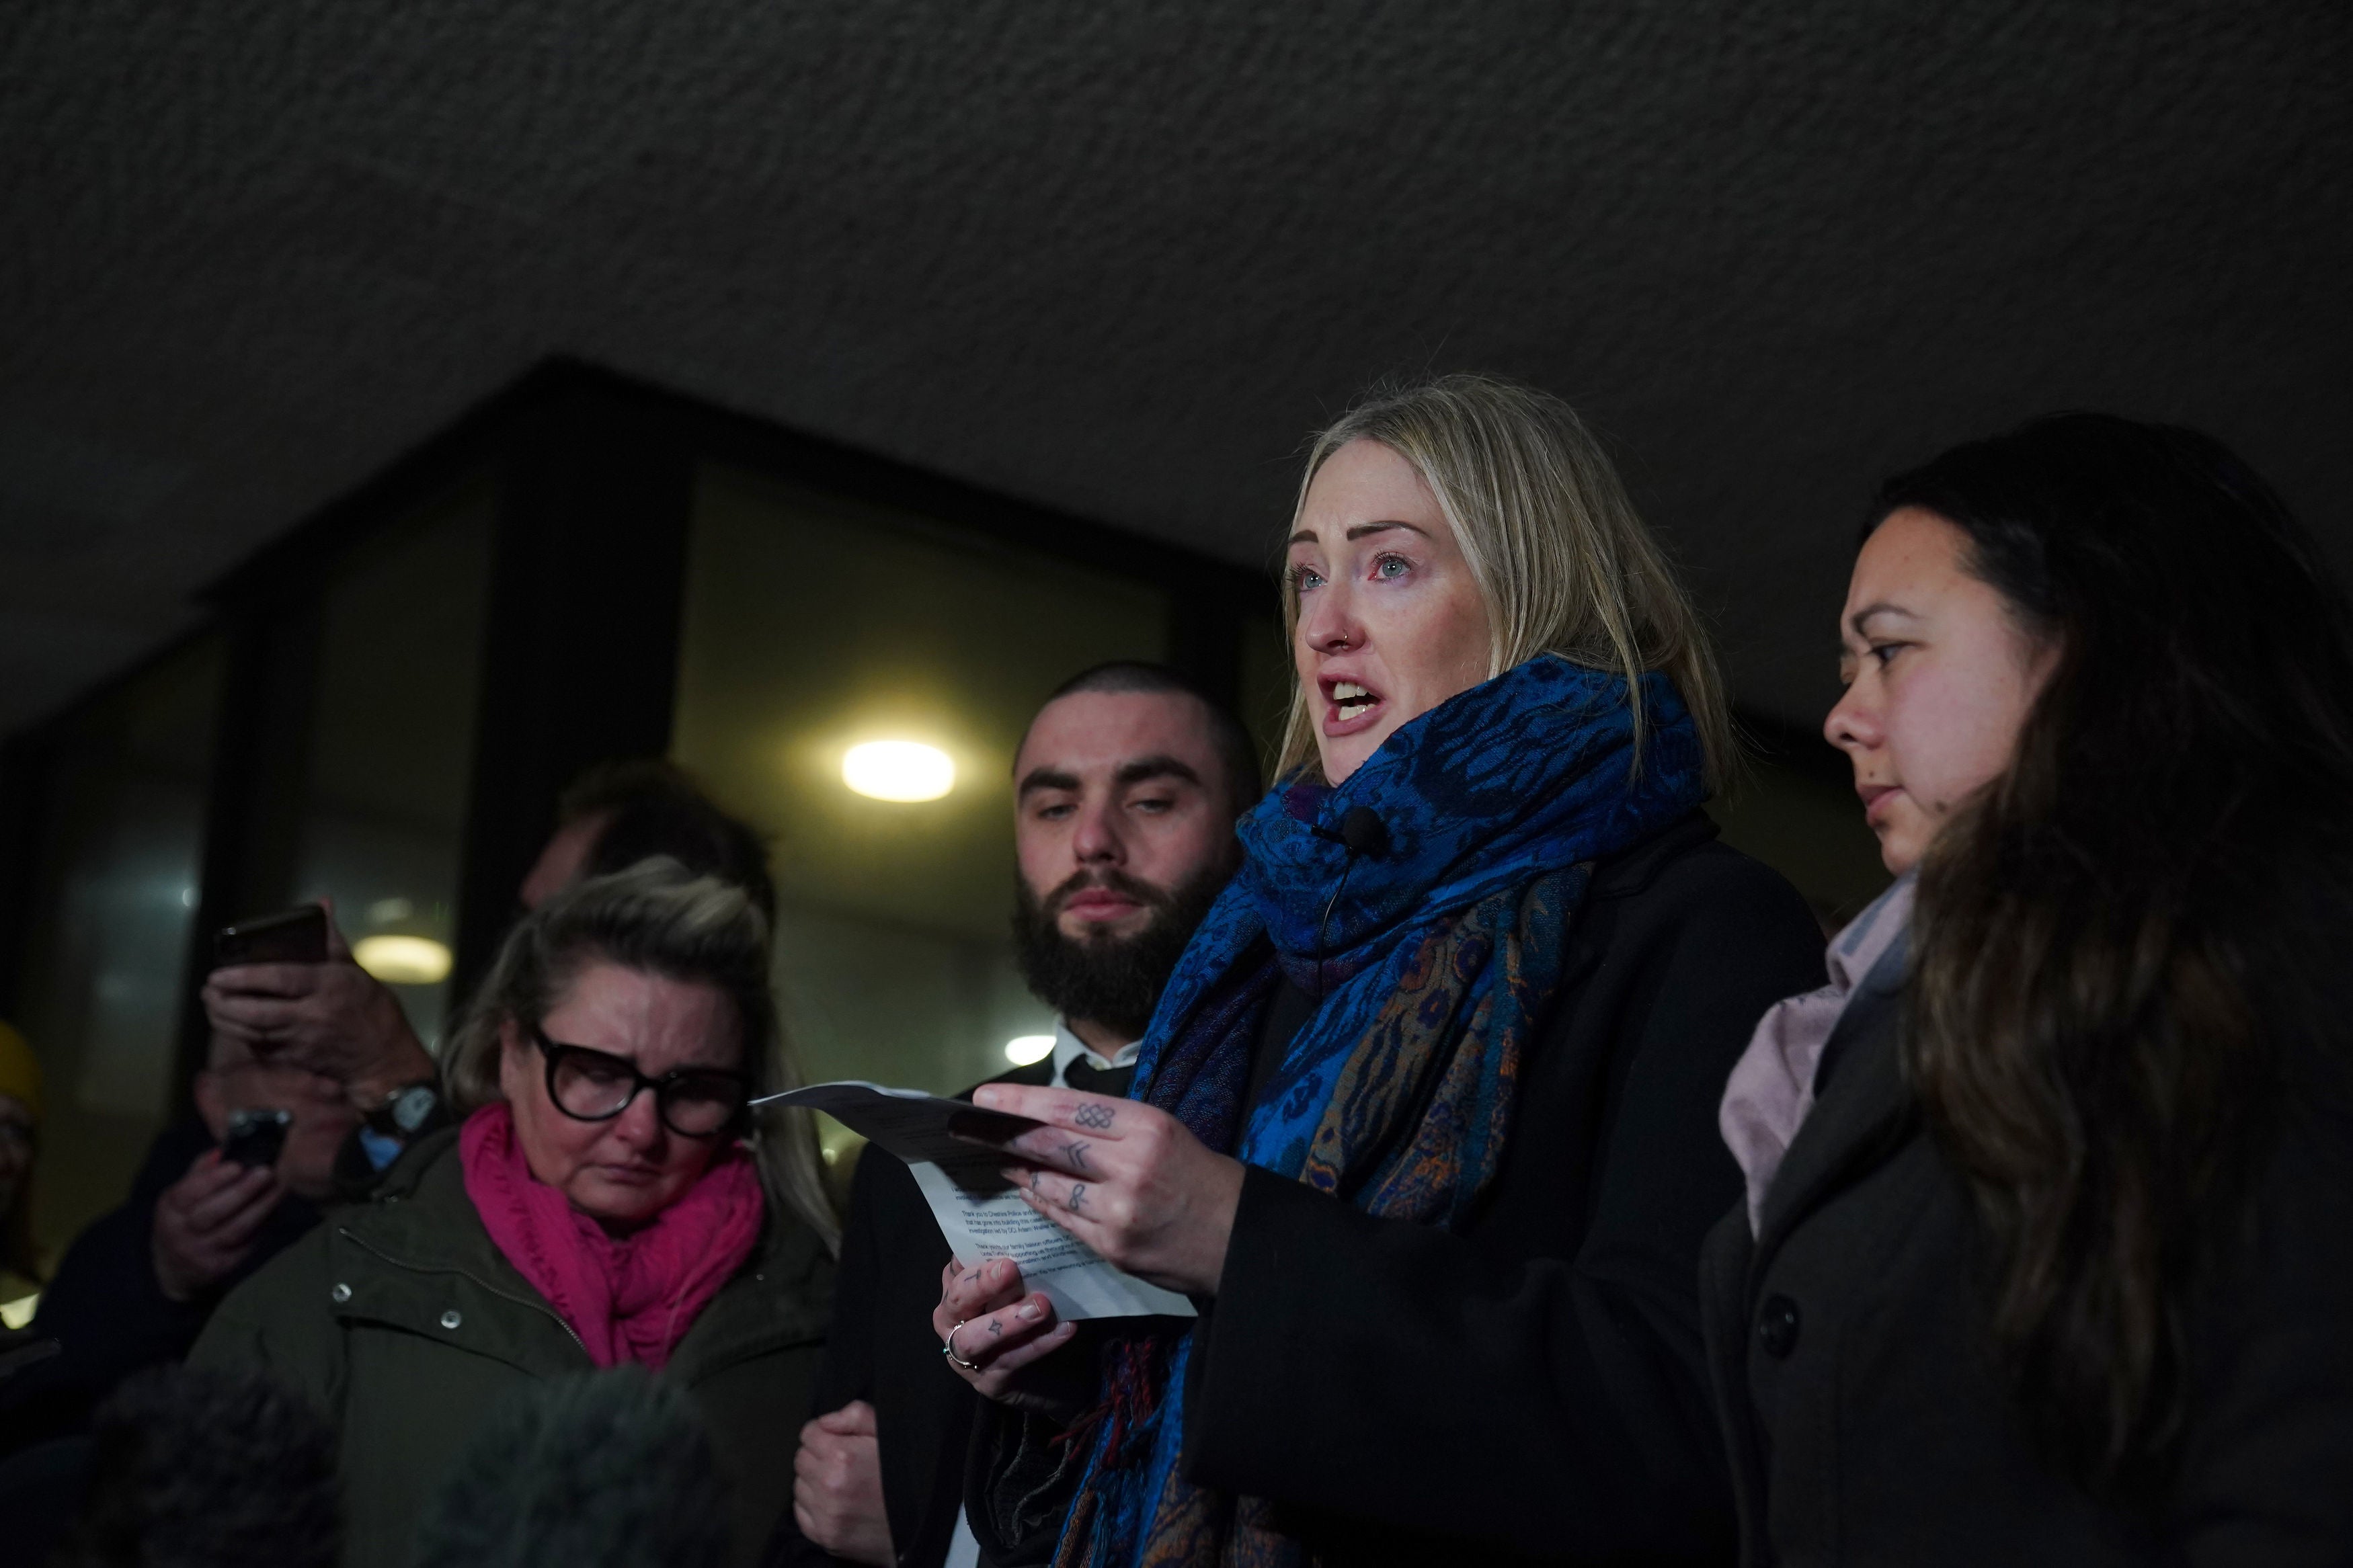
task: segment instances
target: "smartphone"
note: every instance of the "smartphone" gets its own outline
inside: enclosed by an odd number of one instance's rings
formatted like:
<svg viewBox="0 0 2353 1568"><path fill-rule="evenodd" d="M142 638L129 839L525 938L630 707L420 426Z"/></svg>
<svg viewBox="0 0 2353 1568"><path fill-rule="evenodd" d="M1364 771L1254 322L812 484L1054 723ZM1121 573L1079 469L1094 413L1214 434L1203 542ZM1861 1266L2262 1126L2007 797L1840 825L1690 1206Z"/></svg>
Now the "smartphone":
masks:
<svg viewBox="0 0 2353 1568"><path fill-rule="evenodd" d="M283 1148L292 1118L290 1112L281 1109L250 1108L232 1112L221 1146L222 1159L249 1167L273 1167Z"/></svg>
<svg viewBox="0 0 2353 1568"><path fill-rule="evenodd" d="M327 931L325 911L320 905L309 904L274 913L244 920L222 929L216 937L216 968L241 964L280 963L319 963L327 960Z"/></svg>

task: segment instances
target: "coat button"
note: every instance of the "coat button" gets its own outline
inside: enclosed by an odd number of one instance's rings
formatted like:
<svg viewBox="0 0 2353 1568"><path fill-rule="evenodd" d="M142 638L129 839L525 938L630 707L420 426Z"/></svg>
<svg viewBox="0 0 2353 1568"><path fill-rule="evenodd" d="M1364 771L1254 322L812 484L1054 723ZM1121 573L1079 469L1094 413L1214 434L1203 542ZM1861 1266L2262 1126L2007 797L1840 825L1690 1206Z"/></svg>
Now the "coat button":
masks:
<svg viewBox="0 0 2353 1568"><path fill-rule="evenodd" d="M346 1283L338 1282L331 1289L331 1300L337 1304L347 1302L353 1295L352 1288Z"/></svg>
<svg viewBox="0 0 2353 1568"><path fill-rule="evenodd" d="M457 1330L463 1321L460 1312L454 1309L446 1310L439 1319L440 1324L445 1330Z"/></svg>
<svg viewBox="0 0 2353 1568"><path fill-rule="evenodd" d="M1794 1349L1799 1340L1800 1319L1798 1305L1787 1296L1777 1294L1767 1299L1761 1307L1757 1321L1757 1337L1765 1351L1776 1359L1787 1358Z"/></svg>

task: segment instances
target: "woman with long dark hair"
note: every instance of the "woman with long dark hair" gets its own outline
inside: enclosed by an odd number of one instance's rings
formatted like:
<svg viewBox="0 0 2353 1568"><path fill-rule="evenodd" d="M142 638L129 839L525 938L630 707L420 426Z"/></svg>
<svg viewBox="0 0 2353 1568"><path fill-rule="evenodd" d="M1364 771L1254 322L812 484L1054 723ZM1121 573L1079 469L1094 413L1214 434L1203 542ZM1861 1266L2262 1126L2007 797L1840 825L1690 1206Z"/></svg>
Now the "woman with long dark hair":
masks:
<svg viewBox="0 0 2353 1568"><path fill-rule="evenodd" d="M1364 403L1317 440L1288 532L1288 616L1297 686L1281 784L1240 825L1245 864L1187 945L1144 1041L1134 1100L993 1085L979 1102L1050 1123L1013 1144L1028 1200L1108 1258L1194 1299L1199 1318L1062 1324L1004 1258L951 1269L934 1326L959 1374L1018 1409L987 1420L970 1518L990 1561L1172 1564L1501 1561L1720 1561L1729 1543L1729 1496L1707 1402L1694 1296L1699 1241L1739 1179L1712 1128L1718 1090L1771 986L1819 978L1819 934L1793 889L1719 842L1699 806L1729 743L1725 708L1699 621L1596 442L1558 399L1484 378L1453 377Z"/></svg>
<svg viewBox="0 0 2353 1568"><path fill-rule="evenodd" d="M1750 1194L1708 1241L1702 1297L1749 1562L2340 1563L2353 1557L2353 612L2280 499L2226 448L2192 431L2070 414L1959 447L1884 485L1856 563L1841 628L1849 688L1825 729L1848 755L1896 886L1831 945L1832 986L1773 1008L1733 1076L1721 1117Z"/></svg>

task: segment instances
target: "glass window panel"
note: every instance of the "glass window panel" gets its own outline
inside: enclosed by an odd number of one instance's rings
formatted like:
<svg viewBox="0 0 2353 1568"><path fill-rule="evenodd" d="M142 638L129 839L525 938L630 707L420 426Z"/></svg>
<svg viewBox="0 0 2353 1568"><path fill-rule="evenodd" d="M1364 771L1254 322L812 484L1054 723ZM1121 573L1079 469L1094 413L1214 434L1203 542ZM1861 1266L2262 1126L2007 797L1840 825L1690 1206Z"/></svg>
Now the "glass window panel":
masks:
<svg viewBox="0 0 2353 1568"><path fill-rule="evenodd" d="M1240 716L1259 749L1262 770L1270 784L1287 721L1294 673L1279 614L1244 616L1238 664Z"/></svg>
<svg viewBox="0 0 2353 1568"><path fill-rule="evenodd" d="M1005 1069L1008 1039L1051 1029L1051 1013L1029 995L1013 965L1008 928L1014 882L1010 764L1029 717L1055 686L1087 666L1113 658L1165 658L1168 641L1166 596L1145 583L1082 568L892 511L717 468L699 484L686 602L672 756L769 837L779 892L777 984L787 1022L814 1079L860 1078L948 1092ZM913 740L948 753L956 783L944 798L912 803L865 798L844 784L844 754L853 743Z"/></svg>
<svg viewBox="0 0 2353 1568"><path fill-rule="evenodd" d="M331 897L338 923L362 961L391 984L421 1040L437 1049L448 1000L447 980L422 980L414 961L450 951L473 743L494 507L492 489L482 484L362 544L333 570L323 590L304 798L293 881L286 900ZM392 951L410 965L395 969L364 943L370 937L421 938L432 947Z"/></svg>
<svg viewBox="0 0 2353 1568"><path fill-rule="evenodd" d="M37 1177L35 1234L53 1251L90 1219L121 1201L148 1142L167 1116L200 868L223 654L216 637L194 642L87 704L65 722L47 775L17 1019L45 1065L47 1107Z"/></svg>

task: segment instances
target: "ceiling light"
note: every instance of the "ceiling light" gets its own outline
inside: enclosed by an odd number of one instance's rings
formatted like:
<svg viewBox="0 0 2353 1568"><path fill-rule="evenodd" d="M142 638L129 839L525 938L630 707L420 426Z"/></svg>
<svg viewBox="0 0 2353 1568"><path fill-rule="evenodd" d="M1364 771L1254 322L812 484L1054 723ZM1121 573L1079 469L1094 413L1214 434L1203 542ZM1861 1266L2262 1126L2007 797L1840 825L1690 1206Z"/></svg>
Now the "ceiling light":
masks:
<svg viewBox="0 0 2353 1568"><path fill-rule="evenodd" d="M1028 1066L1042 1060L1052 1054L1055 1045L1055 1037L1050 1035L1020 1036L1008 1042L1004 1053L1009 1061L1019 1066Z"/></svg>
<svg viewBox="0 0 2353 1568"><path fill-rule="evenodd" d="M934 800L947 795L954 786L956 768L948 754L936 747L910 741L876 741L851 747L843 759L843 779L849 787L859 794L887 801L912 802Z"/></svg>
<svg viewBox="0 0 2353 1568"><path fill-rule="evenodd" d="M423 985L438 984L447 978L453 963L450 949L442 942L421 937L382 934L364 937L352 946L352 958L365 973L388 984Z"/></svg>

